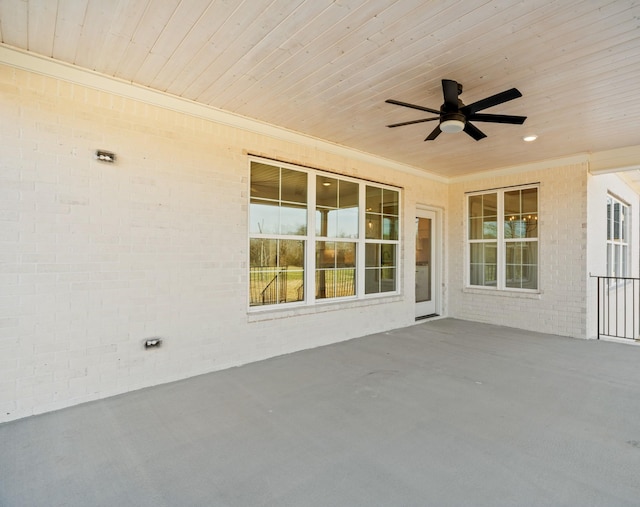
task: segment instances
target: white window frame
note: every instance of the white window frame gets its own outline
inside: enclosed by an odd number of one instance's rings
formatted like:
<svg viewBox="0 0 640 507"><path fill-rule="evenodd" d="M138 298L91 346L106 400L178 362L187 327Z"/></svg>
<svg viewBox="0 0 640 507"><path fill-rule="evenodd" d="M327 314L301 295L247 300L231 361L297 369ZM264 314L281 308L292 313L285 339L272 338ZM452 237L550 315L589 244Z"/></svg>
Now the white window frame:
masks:
<svg viewBox="0 0 640 507"><path fill-rule="evenodd" d="M631 228L629 224L631 213L631 209L630 205L610 193L607 196L607 211L606 268L607 276L624 278L629 276L630 270L630 240ZM619 238L614 238L615 222L615 209L616 205L620 207L621 214L620 227L621 234ZM616 265L621 266L621 272L616 274L615 270ZM611 204L611 211L609 214L609 207ZM614 261L617 256L617 263Z"/></svg>
<svg viewBox="0 0 640 507"><path fill-rule="evenodd" d="M504 229L504 194L508 192L535 188L537 192L537 219L540 215L540 183L532 183L523 185L470 192L465 193L465 285L466 289L507 292L521 292L531 294L541 294L540 281L540 221L538 218L537 234L536 238L505 238ZM538 246L538 253L536 274L537 276L535 289L508 287L506 279L506 245L511 242L536 242ZM469 239L470 226L469 219L469 207L470 197L497 193L497 236L495 240L477 239ZM489 243L495 241L497 262L496 271L496 286L471 284L471 250L470 245L474 243Z"/></svg>
<svg viewBox="0 0 640 507"><path fill-rule="evenodd" d="M402 189L394 186L301 166L255 156L248 156L248 200L247 215L251 217L251 163L255 162L307 173L307 234L303 236L292 236L272 234L258 234L247 231L248 245L252 238L305 240L304 293L304 300L300 301L252 306L249 297L247 304L250 312L275 311L297 307L317 306L353 300L377 299L392 296L396 296L402 293L402 261L401 257L402 219ZM358 238L325 238L316 234L316 176L323 176L359 184ZM354 242L356 246L356 286L355 295L343 297L315 298L316 290L315 276L316 270L316 241L337 241ZM366 239L366 186L370 186L398 192L398 228L396 240L381 239ZM381 243L394 244L396 253L396 268L395 291L380 292L365 294L365 258L366 244ZM248 267L250 264L250 248L247 248Z"/></svg>

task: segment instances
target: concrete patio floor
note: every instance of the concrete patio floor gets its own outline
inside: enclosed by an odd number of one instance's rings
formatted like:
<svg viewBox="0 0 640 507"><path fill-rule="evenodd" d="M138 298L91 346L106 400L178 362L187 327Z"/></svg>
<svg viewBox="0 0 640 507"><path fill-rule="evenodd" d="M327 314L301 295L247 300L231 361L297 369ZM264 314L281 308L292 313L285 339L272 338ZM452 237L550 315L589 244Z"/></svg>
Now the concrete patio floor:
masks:
<svg viewBox="0 0 640 507"><path fill-rule="evenodd" d="M450 319L444 319L285 356L0 425L0 506L181 506L543 506L636 506L640 504L640 348L601 341L584 341Z"/></svg>

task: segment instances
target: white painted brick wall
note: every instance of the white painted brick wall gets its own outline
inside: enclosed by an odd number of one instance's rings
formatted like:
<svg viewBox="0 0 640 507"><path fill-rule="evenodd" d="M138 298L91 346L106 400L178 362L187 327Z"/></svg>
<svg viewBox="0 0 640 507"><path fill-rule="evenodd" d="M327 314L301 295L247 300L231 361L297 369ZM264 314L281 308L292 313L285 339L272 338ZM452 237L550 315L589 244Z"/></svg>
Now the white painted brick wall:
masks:
<svg viewBox="0 0 640 507"><path fill-rule="evenodd" d="M368 162L357 156L352 158L248 132L110 94L0 65L0 237L0 422L277 355L412 324L414 320L413 291L413 220L416 202L444 208L448 201L445 184ZM248 152L405 187L403 194L405 239L401 273L405 294L380 301L361 302L276 313L271 320L248 313L247 234ZM113 166L93 159L95 149L113 150L119 159ZM142 341L155 335L165 339L161 349L144 351Z"/></svg>
<svg viewBox="0 0 640 507"><path fill-rule="evenodd" d="M456 183L450 186L449 212L451 216L449 234L451 248L449 257L450 267L449 315L465 319L575 337L586 337L587 254L586 250L587 228L587 163L482 178ZM531 296L505 291L488 291L480 289L465 289L467 272L465 249L465 192L533 183L539 182L539 230L540 294Z"/></svg>
<svg viewBox="0 0 640 507"><path fill-rule="evenodd" d="M588 177L588 210L587 231L588 237L587 246L587 271L594 276L606 276L606 270L607 218L606 201L610 193L630 206L631 213L629 230L630 234L629 243L630 257L629 261L630 275L637 278L640 274L640 200L638 194L619 176L615 174L604 174ZM595 279L590 278L587 289L587 336L592 338L597 336L597 287Z"/></svg>
<svg viewBox="0 0 640 507"><path fill-rule="evenodd" d="M414 320L414 218L417 204L440 207L444 217L443 311L450 316L574 336L585 336L588 318L587 270L598 264L599 232L587 225L587 188L599 199L603 189L589 180L585 164L459 182L449 185L352 157L240 130L188 115L0 65L0 281L0 422L286 353L413 324ZM264 313L247 312L247 223L248 152L403 187L402 295L384 299ZM541 296L532 298L464 290L464 192L540 181ZM119 160L112 166L92 159L97 148L115 151ZM165 339L161 349L144 351L142 341L155 335Z"/></svg>

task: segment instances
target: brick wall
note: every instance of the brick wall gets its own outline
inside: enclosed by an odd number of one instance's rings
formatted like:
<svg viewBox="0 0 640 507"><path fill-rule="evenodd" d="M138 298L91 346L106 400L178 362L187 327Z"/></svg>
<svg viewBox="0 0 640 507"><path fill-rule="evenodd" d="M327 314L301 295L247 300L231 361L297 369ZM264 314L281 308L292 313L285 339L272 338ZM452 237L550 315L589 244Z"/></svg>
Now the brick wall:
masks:
<svg viewBox="0 0 640 507"><path fill-rule="evenodd" d="M451 184L449 204L450 221L449 236L451 245L449 259L450 266L449 315L464 319L575 337L586 337L587 254L586 250L587 230L587 174L588 166L586 162L576 164L524 171L519 171L509 174L484 178L475 178ZM539 257L540 295L466 288L467 265L465 234L465 192L504 187L539 182Z"/></svg>
<svg viewBox="0 0 640 507"><path fill-rule="evenodd" d="M365 160L324 150L322 142L300 144L243 130L124 97L5 66L0 66L0 287L0 422L302 349L413 324L413 219L416 203L446 206L446 184ZM248 152L403 187L405 244L401 263L404 294L370 302L363 301L255 315L248 312L247 229ZM96 148L116 152L117 164L106 164L93 158ZM142 340L156 335L165 339L161 348L144 351Z"/></svg>

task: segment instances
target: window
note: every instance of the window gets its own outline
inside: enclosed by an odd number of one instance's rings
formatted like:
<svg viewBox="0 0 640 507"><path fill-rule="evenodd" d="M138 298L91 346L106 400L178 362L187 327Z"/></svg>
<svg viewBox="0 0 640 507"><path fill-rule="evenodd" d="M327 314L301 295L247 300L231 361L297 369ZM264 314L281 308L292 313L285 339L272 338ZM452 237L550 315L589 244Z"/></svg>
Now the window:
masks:
<svg viewBox="0 0 640 507"><path fill-rule="evenodd" d="M249 227L250 259L250 306L279 305L292 303L307 304L339 298L355 298L397 291L399 228L399 190L312 170L251 160Z"/></svg>
<svg viewBox="0 0 640 507"><path fill-rule="evenodd" d="M628 276L629 254L629 219L630 215L629 206L609 195L607 198L607 276L618 277L624 277Z"/></svg>
<svg viewBox="0 0 640 507"><path fill-rule="evenodd" d="M399 213L398 192L366 185L366 229L365 278L365 294L396 291L396 249L398 237Z"/></svg>
<svg viewBox="0 0 640 507"><path fill-rule="evenodd" d="M468 282L470 286L489 287L502 290L538 290L538 189L535 185L527 187L503 189L487 192L481 192L468 195L468 231L467 235L469 266L469 275Z"/></svg>

